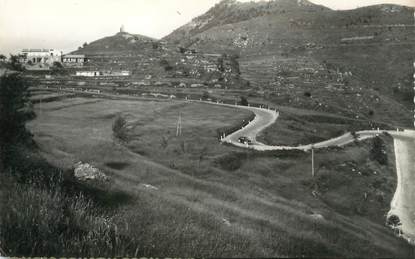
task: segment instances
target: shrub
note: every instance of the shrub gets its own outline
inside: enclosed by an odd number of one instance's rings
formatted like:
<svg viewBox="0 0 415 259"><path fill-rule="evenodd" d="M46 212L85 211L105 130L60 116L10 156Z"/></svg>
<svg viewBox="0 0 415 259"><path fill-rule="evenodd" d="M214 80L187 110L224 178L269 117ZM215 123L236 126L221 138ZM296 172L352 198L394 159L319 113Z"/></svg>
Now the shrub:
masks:
<svg viewBox="0 0 415 259"><path fill-rule="evenodd" d="M396 227L400 225L401 225L401 223L399 217L396 215L391 215L391 216L387 218L387 225L392 227Z"/></svg>
<svg viewBox="0 0 415 259"><path fill-rule="evenodd" d="M373 110L369 110L368 115L370 116L374 116L374 111Z"/></svg>
<svg viewBox="0 0 415 259"><path fill-rule="evenodd" d="M2 164L9 159L10 148L12 148L19 143L26 143L30 138L30 133L26 130L25 125L27 119L34 116L28 116L30 105L28 89L28 83L18 74L16 73L0 77L0 169L1 170ZM5 161L1 161L2 158Z"/></svg>
<svg viewBox="0 0 415 259"><path fill-rule="evenodd" d="M205 100L211 97L210 96L210 95L208 91L204 91L202 95L202 99Z"/></svg>
<svg viewBox="0 0 415 259"><path fill-rule="evenodd" d="M115 120L112 127L113 132L115 137L119 139L124 141L127 139L126 124L126 120L122 117L119 115L118 115Z"/></svg>
<svg viewBox="0 0 415 259"><path fill-rule="evenodd" d="M173 68L170 64L166 59L161 59L160 62L160 66L162 66L163 67L165 71L169 71L173 70Z"/></svg>
<svg viewBox="0 0 415 259"><path fill-rule="evenodd" d="M227 154L217 159L216 162L222 169L229 171L234 171L238 169L242 166L244 162L247 158L248 157L247 153L243 152L232 152L234 153Z"/></svg>
<svg viewBox="0 0 415 259"><path fill-rule="evenodd" d="M241 96L240 99L240 105L244 106L248 106L249 103L248 102L247 98L243 96Z"/></svg>
<svg viewBox="0 0 415 259"><path fill-rule="evenodd" d="M10 65L12 70L19 71L24 71L24 67L23 66L19 60L21 56L15 55L10 55Z"/></svg>
<svg viewBox="0 0 415 259"><path fill-rule="evenodd" d="M387 165L388 163L388 159L385 144L383 140L378 136L373 139L372 146L370 154L371 159L376 161L380 164L383 165Z"/></svg>

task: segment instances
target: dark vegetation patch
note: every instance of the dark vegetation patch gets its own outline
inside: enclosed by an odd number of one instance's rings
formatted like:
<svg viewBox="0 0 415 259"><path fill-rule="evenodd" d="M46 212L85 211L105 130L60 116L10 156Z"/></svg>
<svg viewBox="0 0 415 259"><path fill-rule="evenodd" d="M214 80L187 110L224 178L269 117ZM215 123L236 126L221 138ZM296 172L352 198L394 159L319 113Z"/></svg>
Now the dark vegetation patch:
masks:
<svg viewBox="0 0 415 259"><path fill-rule="evenodd" d="M223 155L215 159L214 163L222 169L229 171L235 171L239 169L247 160L252 158L271 157L269 158L275 157L283 159L294 158L300 159L307 155L307 153L301 150L286 150L264 151L258 151L248 150L244 152L240 151L236 152L231 152Z"/></svg>
<svg viewBox="0 0 415 259"><path fill-rule="evenodd" d="M318 123L339 124L346 125L350 126L346 129L350 131L353 130L359 130L371 128L392 129L393 129L391 126L385 123L379 122L352 119L344 117L327 116L317 115L303 115L298 117L312 123Z"/></svg>
<svg viewBox="0 0 415 259"><path fill-rule="evenodd" d="M117 170L121 170L129 166L129 164L124 162L108 162L106 163L105 164L105 165L113 169Z"/></svg>
<svg viewBox="0 0 415 259"><path fill-rule="evenodd" d="M125 119L122 116L118 115L117 115L113 123L112 127L113 133L115 137L122 141L126 141L127 139L127 132L126 127L127 123Z"/></svg>
<svg viewBox="0 0 415 259"><path fill-rule="evenodd" d="M293 149L294 150L283 150L265 151L259 152L259 153L255 155L260 156L272 156L280 158L301 158L305 156L306 156L307 153L306 152L301 150L297 150Z"/></svg>
<svg viewBox="0 0 415 259"><path fill-rule="evenodd" d="M113 119L118 115L116 114L108 114L104 115L98 118L103 119Z"/></svg>
<svg viewBox="0 0 415 259"><path fill-rule="evenodd" d="M221 168L228 171L234 171L240 168L248 157L248 154L245 152L234 152L227 154L223 155L215 160L215 163Z"/></svg>

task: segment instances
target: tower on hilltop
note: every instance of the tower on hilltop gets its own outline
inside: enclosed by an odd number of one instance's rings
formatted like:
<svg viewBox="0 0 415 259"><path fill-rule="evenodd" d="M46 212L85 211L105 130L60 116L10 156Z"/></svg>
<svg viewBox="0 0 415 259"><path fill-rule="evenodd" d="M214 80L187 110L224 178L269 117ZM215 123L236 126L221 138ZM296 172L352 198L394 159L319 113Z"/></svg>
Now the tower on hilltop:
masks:
<svg viewBox="0 0 415 259"><path fill-rule="evenodd" d="M125 32L125 28L124 25L121 25L120 29L120 33L124 33Z"/></svg>

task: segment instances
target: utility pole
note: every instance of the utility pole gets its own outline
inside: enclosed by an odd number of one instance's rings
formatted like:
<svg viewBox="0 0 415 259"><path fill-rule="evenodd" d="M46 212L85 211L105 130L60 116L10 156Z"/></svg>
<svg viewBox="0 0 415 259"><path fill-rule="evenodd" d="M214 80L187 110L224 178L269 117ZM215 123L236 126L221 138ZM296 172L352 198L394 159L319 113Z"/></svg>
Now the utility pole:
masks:
<svg viewBox="0 0 415 259"><path fill-rule="evenodd" d="M314 179L315 174L314 163L314 146L311 146L312 157L311 155L312 159L312 176Z"/></svg>
<svg viewBox="0 0 415 259"><path fill-rule="evenodd" d="M176 130L176 137L181 136L182 132L181 116L181 113L179 113L179 114Z"/></svg>
<svg viewBox="0 0 415 259"><path fill-rule="evenodd" d="M39 110L39 114L41 117L42 113L42 98L40 98Z"/></svg>

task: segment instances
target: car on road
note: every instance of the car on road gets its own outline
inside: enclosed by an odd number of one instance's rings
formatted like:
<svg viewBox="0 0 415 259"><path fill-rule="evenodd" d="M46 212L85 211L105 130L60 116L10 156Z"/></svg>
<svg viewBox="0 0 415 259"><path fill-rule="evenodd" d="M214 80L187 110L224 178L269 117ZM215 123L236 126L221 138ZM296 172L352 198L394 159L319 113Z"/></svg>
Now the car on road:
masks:
<svg viewBox="0 0 415 259"><path fill-rule="evenodd" d="M238 141L243 144L248 144L248 145L252 144L252 142L248 137L242 136L244 137L240 137L239 136Z"/></svg>

